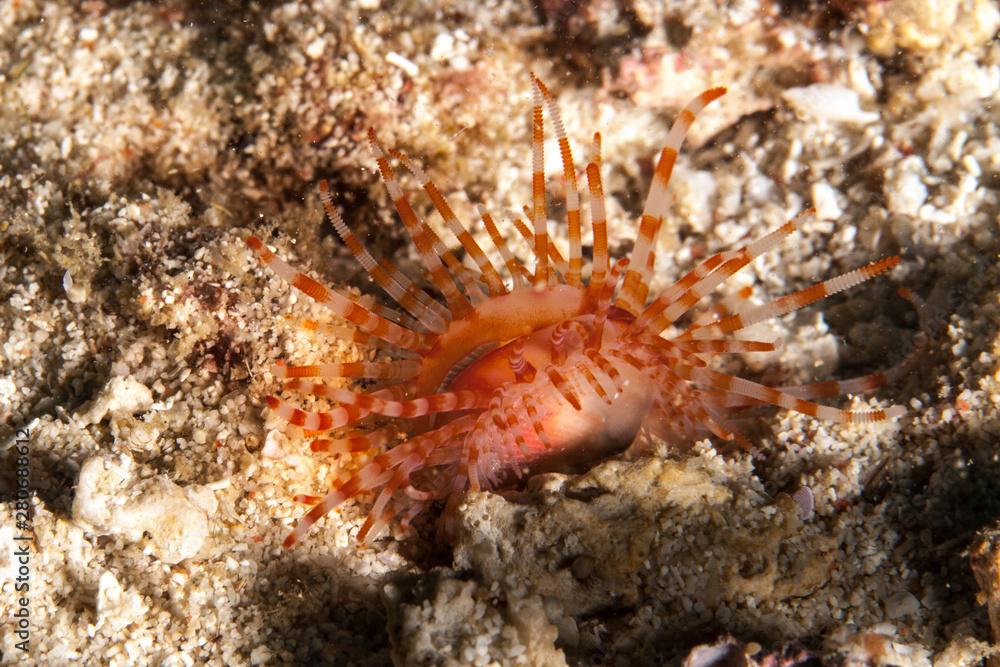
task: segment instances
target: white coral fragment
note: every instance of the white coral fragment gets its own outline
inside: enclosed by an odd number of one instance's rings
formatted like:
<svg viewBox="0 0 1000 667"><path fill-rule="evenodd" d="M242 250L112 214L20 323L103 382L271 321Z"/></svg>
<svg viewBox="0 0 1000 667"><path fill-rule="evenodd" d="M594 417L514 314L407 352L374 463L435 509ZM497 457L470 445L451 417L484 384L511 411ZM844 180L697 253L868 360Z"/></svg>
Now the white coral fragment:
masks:
<svg viewBox="0 0 1000 667"><path fill-rule="evenodd" d="M114 377L105 386L99 395L78 416L78 420L81 425L86 425L100 422L108 415L131 415L148 410L153 404L152 393L148 387L131 377Z"/></svg>
<svg viewBox="0 0 1000 667"><path fill-rule="evenodd" d="M841 85L820 83L798 88L791 88L783 91L782 96L802 116L838 123L852 123L865 124L877 121L880 117L878 113L865 111L860 108L860 100L857 92Z"/></svg>
<svg viewBox="0 0 1000 667"><path fill-rule="evenodd" d="M131 542L137 542L149 535L148 547L153 555L165 563L176 563L192 557L200 551L209 533L209 515L215 511L215 500L210 491L197 487L182 488L163 476L142 479L137 477L134 464L130 459L98 456L87 460L81 468L72 510L74 520L97 533L119 535Z"/></svg>

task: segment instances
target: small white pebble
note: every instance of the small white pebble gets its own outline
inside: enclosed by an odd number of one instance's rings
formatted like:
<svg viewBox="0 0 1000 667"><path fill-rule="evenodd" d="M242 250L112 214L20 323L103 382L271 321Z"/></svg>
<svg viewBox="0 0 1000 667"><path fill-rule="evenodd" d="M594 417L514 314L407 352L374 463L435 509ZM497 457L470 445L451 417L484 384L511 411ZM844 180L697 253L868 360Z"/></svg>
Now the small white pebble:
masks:
<svg viewBox="0 0 1000 667"><path fill-rule="evenodd" d="M839 192L831 186L825 183L815 183L812 188L812 197L817 217L826 220L835 220L841 217L843 211L839 203Z"/></svg>
<svg viewBox="0 0 1000 667"><path fill-rule="evenodd" d="M415 78L419 72L418 66L410 60L394 52L389 52L385 58L387 62L403 70L406 74L412 78Z"/></svg>
<svg viewBox="0 0 1000 667"><path fill-rule="evenodd" d="M81 303L86 301L89 291L86 285L76 285L69 270L67 270L63 277L63 286L69 301L73 303Z"/></svg>
<svg viewBox="0 0 1000 667"><path fill-rule="evenodd" d="M323 54L326 46L326 42L322 37L318 37L307 46L305 50L307 56L314 60L320 58Z"/></svg>
<svg viewBox="0 0 1000 667"><path fill-rule="evenodd" d="M889 178L886 184L885 192L889 209L894 213L905 215L918 215L928 195L927 190L920 175L911 171L903 171Z"/></svg>
<svg viewBox="0 0 1000 667"><path fill-rule="evenodd" d="M892 595L885 603L886 609L886 613L889 619L894 620L915 614L920 610L920 603L918 599L908 591L902 590Z"/></svg>

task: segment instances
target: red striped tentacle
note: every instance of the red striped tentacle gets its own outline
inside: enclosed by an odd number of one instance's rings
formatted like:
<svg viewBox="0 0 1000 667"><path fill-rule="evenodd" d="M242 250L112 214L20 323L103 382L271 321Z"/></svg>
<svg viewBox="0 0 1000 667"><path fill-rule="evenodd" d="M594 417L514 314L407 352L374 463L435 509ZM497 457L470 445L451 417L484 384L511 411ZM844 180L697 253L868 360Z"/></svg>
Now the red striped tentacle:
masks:
<svg viewBox="0 0 1000 667"><path fill-rule="evenodd" d="M627 268L629 264L628 258L620 258L615 263L600 292L591 332L587 347L595 351L601 347L604 327L609 313L613 293L621 275Z"/></svg>
<svg viewBox="0 0 1000 667"><path fill-rule="evenodd" d="M397 467L411 472L428 460L430 454L435 448L440 447L471 428L475 421L475 414L460 418L436 430L411 439L378 456L355 474L345 480L338 480L327 494L304 516L300 519L292 531L283 542L284 548L290 548L306 534L313 524L343 502L361 493L378 488L392 480Z"/></svg>
<svg viewBox="0 0 1000 667"><path fill-rule="evenodd" d="M582 361L575 363L574 371L578 373L591 388L598 397L603 402L607 405L612 405L614 399L605 388L603 384L589 364Z"/></svg>
<svg viewBox="0 0 1000 667"><path fill-rule="evenodd" d="M419 163L410 159L400 151L390 151L416 178L427 193L435 207L450 230L476 264L489 289L491 297L508 293L499 274L489 259L467 229L458 219L447 200L441 193L437 186L424 171Z"/></svg>
<svg viewBox="0 0 1000 667"><path fill-rule="evenodd" d="M309 377L336 378L359 378L402 381L413 378L420 372L420 362L413 360L398 360L400 361L326 363L307 365L295 365L276 364L272 365L271 370L273 375L280 380Z"/></svg>
<svg viewBox="0 0 1000 667"><path fill-rule="evenodd" d="M527 416L533 432L544 448L550 450L554 448L553 444L546 431L541 421L533 400L530 400L528 394L520 396L520 401Z"/></svg>
<svg viewBox="0 0 1000 667"><path fill-rule="evenodd" d="M397 490L408 484L410 471L418 467L419 463L409 463L396 469L389 481L380 490L372 507L357 534L357 540L363 542L380 533L382 528L386 526L401 508L394 507L393 498Z"/></svg>
<svg viewBox="0 0 1000 667"><path fill-rule="evenodd" d="M710 103L725 94L726 88L719 87L704 91L682 109L674 123L659 157L644 207L632 255L632 265L626 274L619 300L620 307L631 312L639 311L644 304L648 293L648 285L655 259L654 243L669 207L671 198L667 187L682 143L697 114Z"/></svg>
<svg viewBox="0 0 1000 667"><path fill-rule="evenodd" d="M398 213L408 232L434 285L444 296L453 317L460 318L466 316L471 310L471 304L460 291L452 276L444 266L439 248L442 244L437 236L415 212L400 185L384 151L373 129L369 129L369 147L375 157L382 179Z"/></svg>
<svg viewBox="0 0 1000 667"><path fill-rule="evenodd" d="M593 241L593 254L590 283L590 289L595 290L600 290L604 283L609 267L606 212L602 180L600 175L601 153L601 133L594 133L594 154L586 169L588 183L589 201Z"/></svg>
<svg viewBox="0 0 1000 667"><path fill-rule="evenodd" d="M886 383L885 373L878 372L843 380L831 380L799 385L775 387L777 390L797 398L806 399L812 399L833 398L853 394L862 394L876 390ZM715 402L721 407L736 408L761 405L766 402L745 395L720 392Z"/></svg>
<svg viewBox="0 0 1000 667"><path fill-rule="evenodd" d="M553 363L560 364L564 363L571 350L571 333L575 333L581 342L587 342L590 336L590 332L584 324L578 320L564 320L554 327L550 336L550 342L551 358Z"/></svg>
<svg viewBox="0 0 1000 667"><path fill-rule="evenodd" d="M891 256L790 294L752 308L742 313L731 315L713 323L700 326L694 326L683 334L680 339L701 339L729 334L757 323L783 315L803 307L838 292L851 288L884 272L898 265L900 261L899 256Z"/></svg>
<svg viewBox="0 0 1000 667"><path fill-rule="evenodd" d="M377 315L341 293L326 287L302 273L298 272L267 248L260 239L250 235L247 239L247 244L258 256L261 262L287 283L298 289L339 316L351 322L366 332L388 342L408 350L420 352L430 347L436 337L411 331Z"/></svg>
<svg viewBox="0 0 1000 667"><path fill-rule="evenodd" d="M596 349L588 349L583 352L591 361L597 369L611 381L615 388L616 394L620 394L625 390L624 380L621 374L612 361L603 355Z"/></svg>
<svg viewBox="0 0 1000 667"><path fill-rule="evenodd" d="M761 255L777 246L780 241L797 229L803 219L814 216L814 209L808 209L789 222L761 238L754 241L732 254L724 253L722 257L729 257L719 263L716 259L717 267L698 277L695 283L678 293L672 288L648 306L629 329L633 331L643 329L656 335L674 322L730 277ZM711 263L714 258L710 258L703 266ZM697 275L701 272L697 269L691 273Z"/></svg>
<svg viewBox="0 0 1000 667"><path fill-rule="evenodd" d="M849 411L822 405L803 399L798 398L780 390L704 367L695 367L680 363L674 363L672 370L685 380L724 391L738 394L824 420L848 424L873 423L899 417L906 412L901 406L894 406L885 410Z"/></svg>
<svg viewBox="0 0 1000 667"><path fill-rule="evenodd" d="M512 434L521 456L525 459L530 458L536 451L540 451L527 442L523 434L529 430L523 422L523 415L515 409L507 408L502 415L505 420L508 432ZM516 463L511 467L517 477L521 478L523 475L522 467Z"/></svg>
<svg viewBox="0 0 1000 667"><path fill-rule="evenodd" d="M548 269L550 274L554 271L557 278L564 280L568 270L568 264L556 246L550 241L546 245L549 260L551 264ZM531 245L534 237L534 232L518 217L514 215L512 220L522 237ZM524 205L523 212L529 222L533 222L533 213L530 207Z"/></svg>
<svg viewBox="0 0 1000 667"><path fill-rule="evenodd" d="M688 289L727 261L737 256L735 251L728 251L712 255L690 271L661 293L659 297L642 311L630 325L627 330L631 334L644 330L649 324L652 319Z"/></svg>
<svg viewBox="0 0 1000 667"><path fill-rule="evenodd" d="M483 408L486 403L486 396L483 392L471 390L461 390L428 395L407 400L389 400L378 397L371 393L363 393L335 387L319 382L311 382L301 379L293 379L286 384L287 389L300 391L339 402L337 407L325 412L311 412L302 410L281 399L271 396L267 396L268 405L280 416L293 424L310 430L323 431L348 425L360 418L359 413L373 413L396 418L412 418L434 413Z"/></svg>
<svg viewBox="0 0 1000 667"><path fill-rule="evenodd" d="M555 99L546 86L532 74L533 82L543 97L549 112L558 142L564 173L568 235L570 247L568 271L566 273L567 284L575 286L581 286L582 262L580 208L577 178L572 153L558 106Z"/></svg>
<svg viewBox="0 0 1000 667"><path fill-rule="evenodd" d="M326 215L338 235L358 262L379 286L416 319L430 329L439 333L445 330L450 319L450 313L415 284L387 259L376 260L364 244L355 236L333 204L328 182L324 179L319 182L320 199Z"/></svg>
<svg viewBox="0 0 1000 667"><path fill-rule="evenodd" d="M511 369L515 376L515 382L522 383L532 382L536 375L536 368L524 357L525 337L520 337L511 342L508 354L508 362Z"/></svg>
<svg viewBox="0 0 1000 667"><path fill-rule="evenodd" d="M349 435L343 438L333 439L322 438L313 440L310 444L310 450L315 453L337 454L346 453L356 453L371 450L382 446L392 439L397 429L390 427L385 427L368 433Z"/></svg>
<svg viewBox="0 0 1000 667"><path fill-rule="evenodd" d="M549 244L545 195L544 148L543 104L542 94L536 86L533 91L532 126L532 214L530 218L534 224L534 251L536 259L535 273L533 283L536 288L541 288L549 284L548 268Z"/></svg>
<svg viewBox="0 0 1000 667"><path fill-rule="evenodd" d="M544 373L551 384L566 401L570 405L578 412L582 409L582 404L573 384L560 370L553 365L549 365L544 369Z"/></svg>
<svg viewBox="0 0 1000 667"><path fill-rule="evenodd" d="M340 326L307 318L298 320L298 326L305 330L322 333L337 339L356 343L369 347L380 349L395 356L411 359L420 357L417 353L401 348L386 342L354 327ZM294 319L290 315L287 319Z"/></svg>
<svg viewBox="0 0 1000 667"><path fill-rule="evenodd" d="M900 292L900 296L910 301L917 310L922 327L911 350L901 361L886 370L841 380L830 380L798 385L777 387L777 389L792 396L805 399L830 398L853 394L869 393L889 383L899 380L905 372L909 372L925 350L927 325L925 318L925 310L922 300L904 287ZM746 396L731 394L720 394L718 404L727 408L737 408L763 404L762 402ZM699 341L695 340L679 341L677 345L685 345Z"/></svg>
<svg viewBox="0 0 1000 667"><path fill-rule="evenodd" d="M512 284L514 289L526 286L530 281L530 275L527 270L514 256L506 243L501 236L491 216L481 204L477 209L491 239L504 261L508 271L512 277Z"/></svg>
<svg viewBox="0 0 1000 667"><path fill-rule="evenodd" d="M771 342L735 339L707 339L692 341L675 341L678 347L684 351L699 354L726 354L756 352L774 352L782 347L781 339Z"/></svg>
<svg viewBox="0 0 1000 667"><path fill-rule="evenodd" d="M679 412L684 415L687 426L685 428L693 430L694 424L706 428L714 435L725 441L734 440L735 436L734 432L727 428L710 414L708 407L702 402L696 390L689 390L685 392L683 402L664 402L665 397L661 391L661 409L671 412ZM675 386L684 383L683 379L668 366L655 367L652 374L665 384Z"/></svg>

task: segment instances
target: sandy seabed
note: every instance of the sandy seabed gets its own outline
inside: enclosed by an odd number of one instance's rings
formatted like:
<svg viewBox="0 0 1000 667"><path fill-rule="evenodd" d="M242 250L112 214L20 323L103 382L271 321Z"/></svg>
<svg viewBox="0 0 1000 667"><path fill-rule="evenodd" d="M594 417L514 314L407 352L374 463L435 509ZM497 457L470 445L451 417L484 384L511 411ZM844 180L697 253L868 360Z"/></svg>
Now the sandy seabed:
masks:
<svg viewBox="0 0 1000 667"><path fill-rule="evenodd" d="M0 4L0 639L3 664L645 665L977 664L991 652L990 613L1000 622L992 528L1000 515L1000 268L999 13L990 0L891 0L875 3L617 1L473 2L61 3L11 0ZM659 242L656 286L663 287L703 257L774 229L810 204L818 218L727 284L761 302L894 253L903 261L889 276L759 329L784 340L782 351L743 363L747 375L776 385L849 377L898 364L923 337L924 350L904 376L872 397L843 400L857 409L904 405L906 416L884 427L842 427L783 412L747 420L748 453L699 441L684 456L661 445L652 457L608 461L581 475L537 479L518 500L473 493L461 507L455 547L384 538L360 547L354 540L368 505L348 502L290 552L279 545L301 510L290 496L321 490L346 464L312 458L301 435L265 410L262 398L276 387L268 365L369 358L370 350L298 328L295 318L327 316L260 267L243 242L250 231L317 278L373 293L372 287L323 219L315 182L328 177L349 226L405 268L417 264L364 146L367 128L421 159L465 220L475 219L475 204L518 211L530 194L530 78L532 69L552 88L581 161L596 129L602 131L612 253L629 251L654 159L680 106L705 88L725 84L730 93L699 116L671 183L675 201ZM927 302L924 325L896 291L902 285ZM547 173L561 173L553 143Z"/></svg>

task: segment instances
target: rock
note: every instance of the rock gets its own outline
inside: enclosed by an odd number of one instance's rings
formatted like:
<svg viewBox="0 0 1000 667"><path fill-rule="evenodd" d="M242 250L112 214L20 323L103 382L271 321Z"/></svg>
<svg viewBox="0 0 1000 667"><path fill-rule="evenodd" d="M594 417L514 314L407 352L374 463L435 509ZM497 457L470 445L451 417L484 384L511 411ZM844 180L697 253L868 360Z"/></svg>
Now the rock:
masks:
<svg viewBox="0 0 1000 667"><path fill-rule="evenodd" d="M911 616L919 611L920 607L920 602L913 594L908 591L902 590L892 595L886 602L886 611L887 617L891 620L896 620L907 616Z"/></svg>
<svg viewBox="0 0 1000 667"><path fill-rule="evenodd" d="M481 587L476 582L459 579L450 570L435 570L425 575L402 577L385 587L384 600L389 616L388 624L394 663L398 665L440 665L444 666L506 664L557 666L567 664L563 652L555 646L558 631L546 616L543 604L538 597L520 597L514 594Z"/></svg>
<svg viewBox="0 0 1000 667"><path fill-rule="evenodd" d="M635 572L642 570L656 538L657 527L655 517L674 508L723 505L731 500L731 494L725 486L715 484L707 473L667 461L647 460L637 463L609 462L561 485L551 484L538 492L539 498L527 505L511 503L495 493L471 494L461 510L461 523L455 549L455 566L481 573L486 581L513 588L525 582L533 582L534 592L561 603L568 614L579 617L614 604L632 605L640 598ZM608 492L609 488L629 490Z"/></svg>
<svg viewBox="0 0 1000 667"><path fill-rule="evenodd" d="M893 0L867 4L868 44L871 51L881 56L893 56L898 49L921 53L942 50L953 51L977 46L993 38L1000 24L1000 11L993 0Z"/></svg>
<svg viewBox="0 0 1000 667"><path fill-rule="evenodd" d="M922 176L926 173L926 167L922 159L915 156L909 156L887 170L884 188L884 192L889 209L893 214L901 215L918 216L921 208L927 199L928 192Z"/></svg>
<svg viewBox="0 0 1000 667"><path fill-rule="evenodd" d="M143 540L145 534L149 535L148 547L157 558L166 563L175 563L192 557L199 552L209 534L209 517L216 510L216 502L210 490L203 487L182 488L163 476L142 479L137 477L134 463L126 457L96 456L86 461L80 471L72 510L74 520L88 529L101 534L121 535L131 542Z"/></svg>
<svg viewBox="0 0 1000 667"><path fill-rule="evenodd" d="M100 422L108 415L130 415L148 410L153 402L153 397L149 388L131 377L113 377L108 382L97 397L77 415L78 422L83 426Z"/></svg>

